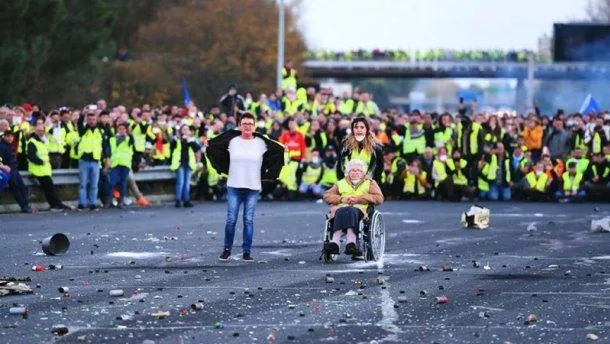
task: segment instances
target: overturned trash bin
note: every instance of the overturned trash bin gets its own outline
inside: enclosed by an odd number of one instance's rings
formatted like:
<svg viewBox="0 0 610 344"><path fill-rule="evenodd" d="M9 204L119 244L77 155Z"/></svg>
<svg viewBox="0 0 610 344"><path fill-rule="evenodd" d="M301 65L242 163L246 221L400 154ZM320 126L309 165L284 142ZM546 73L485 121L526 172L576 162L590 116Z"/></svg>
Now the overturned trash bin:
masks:
<svg viewBox="0 0 610 344"><path fill-rule="evenodd" d="M605 232L610 232L610 217L606 217L598 220L592 220L591 223L590 232L596 233Z"/></svg>
<svg viewBox="0 0 610 344"><path fill-rule="evenodd" d="M462 225L466 228L485 229L489 227L489 219L490 213L489 209L477 205L473 205L469 210L461 215L461 221Z"/></svg>
<svg viewBox="0 0 610 344"><path fill-rule="evenodd" d="M61 233L57 233L52 236L47 238L42 241L42 249L45 254L50 255L65 254L69 248L70 242L67 236Z"/></svg>

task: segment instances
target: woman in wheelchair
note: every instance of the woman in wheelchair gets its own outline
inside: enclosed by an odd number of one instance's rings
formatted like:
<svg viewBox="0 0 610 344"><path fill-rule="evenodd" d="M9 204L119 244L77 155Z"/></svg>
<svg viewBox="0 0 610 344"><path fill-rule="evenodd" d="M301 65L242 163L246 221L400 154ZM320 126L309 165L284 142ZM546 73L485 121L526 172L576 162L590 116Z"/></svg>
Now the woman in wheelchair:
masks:
<svg viewBox="0 0 610 344"><path fill-rule="evenodd" d="M346 233L346 241L345 254L352 255L352 258L362 258L363 254L356 242L358 233L360 220L367 220L368 213L367 210L369 206L383 203L384 198L380 188L375 181L366 176L366 170L368 166L361 160L352 160L347 163L347 173L346 177L340 180L330 189L324 194L324 201L332 206L328 215L328 220L332 219L332 237L329 243L325 243L324 250L324 254L340 254L340 249L339 245L342 234Z"/></svg>

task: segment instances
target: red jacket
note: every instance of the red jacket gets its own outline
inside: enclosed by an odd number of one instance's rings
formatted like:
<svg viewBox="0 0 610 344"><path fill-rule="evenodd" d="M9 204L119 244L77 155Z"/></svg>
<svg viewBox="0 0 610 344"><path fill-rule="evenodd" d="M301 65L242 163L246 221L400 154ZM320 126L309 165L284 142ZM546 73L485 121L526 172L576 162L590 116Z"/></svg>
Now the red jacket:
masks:
<svg viewBox="0 0 610 344"><path fill-rule="evenodd" d="M293 133L289 131L285 131L279 138L279 142L283 144L287 149L291 160L298 161L305 159L307 152L305 140L303 134L297 131Z"/></svg>

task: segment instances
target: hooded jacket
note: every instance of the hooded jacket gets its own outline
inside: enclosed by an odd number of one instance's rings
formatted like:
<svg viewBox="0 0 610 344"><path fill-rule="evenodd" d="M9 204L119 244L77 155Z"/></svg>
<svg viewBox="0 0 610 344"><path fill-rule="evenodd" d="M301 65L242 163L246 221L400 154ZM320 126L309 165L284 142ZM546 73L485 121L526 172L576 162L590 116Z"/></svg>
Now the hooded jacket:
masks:
<svg viewBox="0 0 610 344"><path fill-rule="evenodd" d="M241 135L241 131L237 130L230 130L208 141L208 146L206 150L206 154L214 168L220 173L228 174L230 162L229 145L231 139ZM262 180L273 180L277 179L284 164L284 146L277 142L257 133L253 133L254 137L262 138L266 144L267 150L263 155L263 160L261 168L261 176Z"/></svg>

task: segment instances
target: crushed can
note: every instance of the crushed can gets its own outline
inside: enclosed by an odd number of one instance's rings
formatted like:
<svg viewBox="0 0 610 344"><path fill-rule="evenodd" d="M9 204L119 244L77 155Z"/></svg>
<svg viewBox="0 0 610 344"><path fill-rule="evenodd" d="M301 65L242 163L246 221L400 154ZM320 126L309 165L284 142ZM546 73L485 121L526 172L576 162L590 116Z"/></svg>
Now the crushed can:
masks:
<svg viewBox="0 0 610 344"><path fill-rule="evenodd" d="M435 299L438 304L444 304L448 303L449 300L448 297L443 295L443 296L436 297Z"/></svg>
<svg viewBox="0 0 610 344"><path fill-rule="evenodd" d="M197 302L198 303L194 303L191 305L191 309L194 311L199 311L203 310L203 303Z"/></svg>
<svg viewBox="0 0 610 344"><path fill-rule="evenodd" d="M68 293L69 291L69 287L62 287L64 286L60 287L59 286L58 291L61 293Z"/></svg>
<svg viewBox="0 0 610 344"><path fill-rule="evenodd" d="M9 309L9 313L12 315L20 315L24 316L27 315L28 312L26 307L12 307Z"/></svg>
<svg viewBox="0 0 610 344"><path fill-rule="evenodd" d="M32 271L41 272L45 271L45 267L41 265L35 265L33 266L32 267Z"/></svg>
<svg viewBox="0 0 610 344"><path fill-rule="evenodd" d="M50 264L49 266L49 270L61 270L63 269L63 265L59 264Z"/></svg>
<svg viewBox="0 0 610 344"><path fill-rule="evenodd" d="M427 271L431 271L430 270L426 265L421 265L423 266L419 266L418 270L421 272Z"/></svg>

